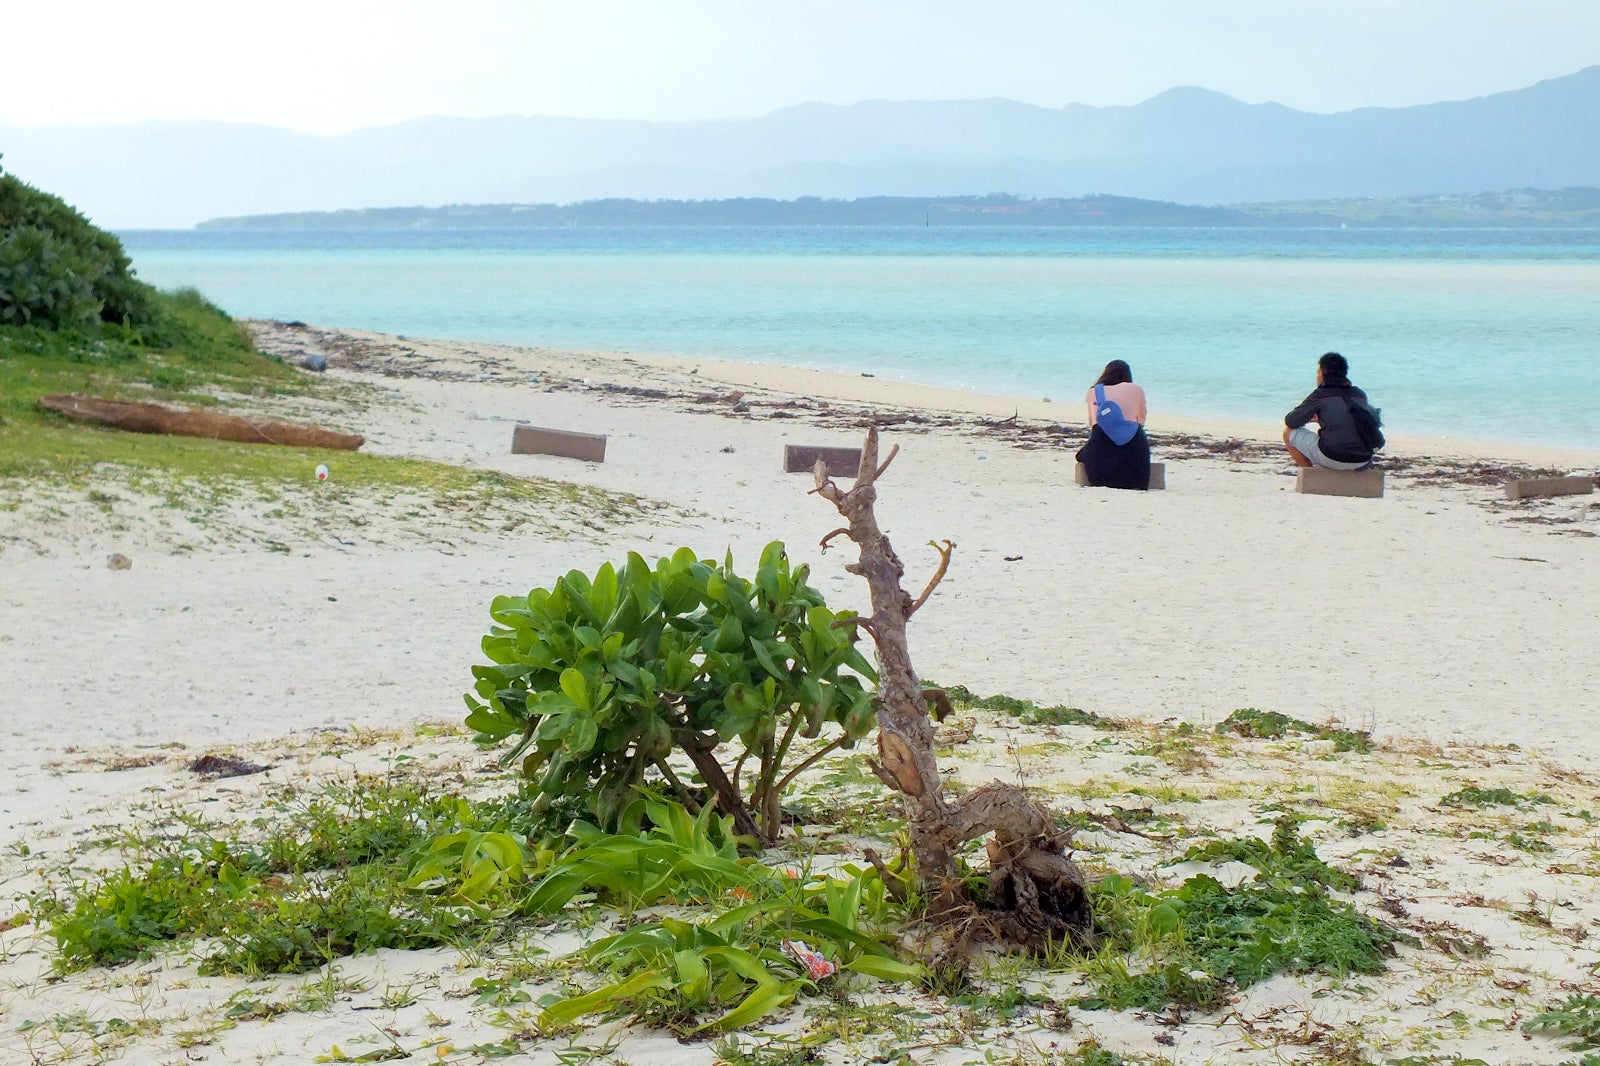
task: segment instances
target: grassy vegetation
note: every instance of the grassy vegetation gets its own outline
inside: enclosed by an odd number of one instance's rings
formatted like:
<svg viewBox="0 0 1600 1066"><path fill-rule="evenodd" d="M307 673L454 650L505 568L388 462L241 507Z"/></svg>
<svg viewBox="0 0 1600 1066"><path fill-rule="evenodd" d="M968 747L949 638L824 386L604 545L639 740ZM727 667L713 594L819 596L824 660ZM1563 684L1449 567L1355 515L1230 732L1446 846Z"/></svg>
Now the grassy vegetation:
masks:
<svg viewBox="0 0 1600 1066"><path fill-rule="evenodd" d="M819 763L792 802L805 824L758 860L739 850L724 826L670 815L614 833L547 834L535 793L507 776L479 775L483 757L460 736L407 731L292 739L260 755L309 785L242 779L237 798L166 777L159 761L84 752L63 772L145 774L190 793L126 813L132 831L14 853L35 876L50 879L0 953L34 930L55 945L61 997L5 1019L37 1049L223 1045L223 1032L314 1009L346 1023L326 1060L406 1053L455 1062L556 1051L563 1061L647 1061L629 1042L718 1027L738 1031L700 1045L730 1063L977 1061L996 1063L1159 1063L1161 1056L1127 1051L1130 1026L1218 1047L1235 1040L1303 1062L1444 1062L1477 1032L1527 1034L1530 1057L1586 1062L1599 1015L1582 977L1590 908L1578 882L1597 876L1591 779L1566 778L1483 752L1424 767L1409 748L1318 756L1263 738L1126 721L1113 733L1089 725L1025 726L1006 712L978 713L971 745L1052 739L1055 750L1030 768L1044 791L1108 796L1069 803L1078 858L1091 877L1101 939L1098 950L1029 957L979 949L958 975L932 966L922 983L873 983L866 975L929 959L916 902L898 904L871 871L847 865L870 844L898 866L905 822L857 752ZM1531 898L1505 868L1541 871L1552 859L1457 847L1487 827L1497 838L1529 815L1501 804L1439 807L1437 797L1464 790L1546 797L1563 872ZM227 973L317 973L246 984L188 978L181 1016L127 1005L83 1015L77 995L107 986L129 997L162 966L97 967L92 960L175 956ZM1093 766L1184 741L1206 748L1206 762L1154 764L1166 794L1132 806L1126 782L1106 781ZM1286 991L1311 1012L1362 1004L1360 1021L1273 1028ZM814 979L778 948L793 937L850 968ZM334 752L348 765L387 768L325 788L310 767ZM381 945L443 944L450 952L415 954L387 985L400 957L351 957ZM1174 863L1248 864L1246 881L1178 867ZM980 892L985 872L976 851L967 877ZM395 1030L395 1043L375 1038L368 1016ZM1347 823L1377 805L1386 824ZM1258 986L1286 973L1304 975L1294 986ZM1470 907L1472 931L1443 918Z"/></svg>
<svg viewBox="0 0 1600 1066"><path fill-rule="evenodd" d="M1176 889L1152 893L1120 874L1107 877L1095 887L1095 907L1109 949L1088 963L1096 978L1095 992L1079 1001L1084 1007L1159 1010L1167 1007L1214 1010L1235 993L1279 973L1323 973L1337 978L1382 971L1395 943L1412 939L1330 894L1355 888L1354 878L1323 863L1310 843L1296 835L1294 818L1281 818L1269 843L1252 837L1199 844L1184 854L1183 861L1241 861L1256 868L1257 876L1230 889L1208 875L1192 876Z"/></svg>
<svg viewBox="0 0 1600 1066"><path fill-rule="evenodd" d="M1099 729L1114 730L1121 728L1120 724L1090 712L1059 705L1042 706L1033 701L1004 695L978 696L964 686L956 685L942 690L957 709L977 709L993 711L1009 715L1029 725L1088 725Z"/></svg>
<svg viewBox="0 0 1600 1066"><path fill-rule="evenodd" d="M403 891L416 854L434 835L480 818L480 808L408 781L359 778L330 786L312 800L272 803L271 816L256 819L258 836L175 812L150 835L130 834L121 842L125 865L92 882L74 878L35 897L32 904L56 940L58 965L67 971L93 965L112 965L148 956L177 942L209 937L211 945L202 952L202 973L303 973L344 955L386 947L420 947L456 941L464 915L429 894Z"/></svg>
<svg viewBox="0 0 1600 1066"><path fill-rule="evenodd" d="M1369 733L1346 730L1327 726L1320 727L1278 712L1245 708L1234 711L1222 722L1217 724L1216 732L1254 738L1276 738L1295 733L1310 735L1313 739L1331 741L1337 752L1367 752L1372 745Z"/></svg>
<svg viewBox="0 0 1600 1066"><path fill-rule="evenodd" d="M19 512L47 526L99 524L120 531L147 502L179 522L185 536L194 529L282 548L284 541L348 536L374 520L398 530L426 531L441 525L477 532L505 531L528 523L549 528L557 519L582 526L633 514L642 506L637 498L540 478L522 478L417 459L129 433L70 421L36 406L41 395L69 392L196 406L228 406L249 412L302 402L341 412L360 407L354 389L303 373L257 351L246 331L191 290L149 297L160 313L159 345L146 341L144 332L116 325L88 325L68 330L0 325L0 512ZM312 473L320 463L331 467L330 482L316 483Z"/></svg>

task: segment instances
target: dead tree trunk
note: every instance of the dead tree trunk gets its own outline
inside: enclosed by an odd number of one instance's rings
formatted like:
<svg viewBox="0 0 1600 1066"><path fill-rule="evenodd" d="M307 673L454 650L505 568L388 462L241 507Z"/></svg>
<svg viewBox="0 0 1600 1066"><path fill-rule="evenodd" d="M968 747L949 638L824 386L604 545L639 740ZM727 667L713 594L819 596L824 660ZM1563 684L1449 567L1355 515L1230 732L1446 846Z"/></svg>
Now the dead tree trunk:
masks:
<svg viewBox="0 0 1600 1066"><path fill-rule="evenodd" d="M820 460L814 472L817 493L835 505L849 524L823 537L823 549L837 536L846 535L859 547L859 559L845 568L868 581L873 613L855 623L873 637L879 669L877 759L871 766L878 777L905 797L912 846L923 891L939 923L955 922L963 910L954 851L963 842L992 833L986 846L992 869L986 911L1005 938L1038 949L1071 938L1085 943L1091 935L1092 917L1082 874L1063 851L1072 834L1056 830L1048 811L1017 786L994 781L952 802L945 797L933 750L934 727L908 650L907 622L931 594L947 570L954 544L934 545L941 558L938 570L915 602L901 586L904 568L875 518L876 483L899 449L878 464L878 434L875 427L868 432L856 481L847 491L834 484Z"/></svg>

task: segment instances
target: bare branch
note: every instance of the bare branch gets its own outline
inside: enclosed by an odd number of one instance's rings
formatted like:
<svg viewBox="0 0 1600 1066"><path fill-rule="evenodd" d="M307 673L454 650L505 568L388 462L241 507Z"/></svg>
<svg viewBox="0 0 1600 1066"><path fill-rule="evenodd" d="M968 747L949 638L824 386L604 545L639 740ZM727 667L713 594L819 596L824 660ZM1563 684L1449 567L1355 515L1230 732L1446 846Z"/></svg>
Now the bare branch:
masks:
<svg viewBox="0 0 1600 1066"><path fill-rule="evenodd" d="M872 485L875 480L878 467L878 433L876 425L870 427L863 446L856 479L851 492Z"/></svg>
<svg viewBox="0 0 1600 1066"><path fill-rule="evenodd" d="M842 535L847 536L850 531L848 527L841 527L833 530L826 534L820 541L820 548L824 553L829 547L831 542L836 538Z"/></svg>
<svg viewBox="0 0 1600 1066"><path fill-rule="evenodd" d="M899 452L899 445L894 445L891 449L890 453L876 469L873 476L874 483L887 469Z"/></svg>
<svg viewBox="0 0 1600 1066"><path fill-rule="evenodd" d="M864 630L876 640L877 636L877 630L871 619L863 616L856 615L837 619L831 624L831 628L839 628L853 627Z"/></svg>
<svg viewBox="0 0 1600 1066"><path fill-rule="evenodd" d="M906 902L907 894L904 882L890 871L879 854L875 849L869 847L864 849L863 856L878 872L881 880L890 896L895 902L902 903Z"/></svg>
<svg viewBox="0 0 1600 1066"><path fill-rule="evenodd" d="M942 546L930 540L930 544L940 556L940 563L921 595L911 606L907 612L907 619L915 614L929 598L948 570L953 552L956 546L952 541L946 539Z"/></svg>
<svg viewBox="0 0 1600 1066"><path fill-rule="evenodd" d="M886 785L891 789L898 792L900 788L898 781L876 760L869 757L867 763L872 772Z"/></svg>
<svg viewBox="0 0 1600 1066"><path fill-rule="evenodd" d="M950 715L954 713L954 707L945 689L925 688L922 693L925 701L930 707L935 720L941 723Z"/></svg>

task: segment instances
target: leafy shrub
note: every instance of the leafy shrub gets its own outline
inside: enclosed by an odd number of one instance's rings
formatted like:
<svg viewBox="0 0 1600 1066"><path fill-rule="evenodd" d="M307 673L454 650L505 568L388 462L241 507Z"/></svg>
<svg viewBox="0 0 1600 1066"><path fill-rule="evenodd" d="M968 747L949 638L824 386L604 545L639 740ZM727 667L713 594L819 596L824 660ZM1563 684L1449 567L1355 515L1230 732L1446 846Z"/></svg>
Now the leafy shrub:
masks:
<svg viewBox="0 0 1600 1066"><path fill-rule="evenodd" d="M133 276L130 262L116 236L97 228L62 200L33 187L8 174L0 173L0 325L38 324L54 328L81 326L100 320L139 326L151 320L150 290Z"/></svg>
<svg viewBox="0 0 1600 1066"><path fill-rule="evenodd" d="M875 676L855 645L854 626L838 625L852 615L832 613L807 579L808 566L791 567L781 542L765 547L753 582L734 573L731 555L721 564L699 559L686 547L652 567L632 552L620 570L606 563L592 579L577 570L523 597L497 597L490 606L494 627L481 644L491 664L474 667L475 694L467 694L467 722L486 742L518 737L506 760L519 759L547 809L565 797L581 797L597 825L612 830L649 771L657 775L685 806L698 806L699 798L668 763L675 750L687 756L718 808L735 818L740 832L773 841L781 829L780 797L798 773L831 750L852 745L873 727L873 696L861 681ZM818 738L831 726L833 736L793 767L786 764L798 740ZM728 770L715 755L723 743L733 746ZM740 773L746 762L753 768L747 789Z"/></svg>

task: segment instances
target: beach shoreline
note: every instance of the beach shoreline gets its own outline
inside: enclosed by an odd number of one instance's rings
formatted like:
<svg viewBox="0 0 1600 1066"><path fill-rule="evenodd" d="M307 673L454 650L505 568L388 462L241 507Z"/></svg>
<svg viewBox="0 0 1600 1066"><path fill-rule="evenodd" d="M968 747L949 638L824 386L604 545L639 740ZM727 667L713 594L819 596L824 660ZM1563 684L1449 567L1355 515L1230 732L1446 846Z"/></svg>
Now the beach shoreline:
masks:
<svg viewBox="0 0 1600 1066"><path fill-rule="evenodd" d="M868 405L880 404L897 408L921 408L986 418L1013 417L1083 427L1085 414L1081 397L1030 398L951 388L865 374L854 377L841 372L805 367L687 357L585 350L583 355L605 359L629 359L680 371L695 369L702 378L733 386ZM1529 444L1481 439L1390 434L1388 452L1433 455L1457 459L1496 460L1532 466L1600 470L1600 448ZM1147 426L1151 432L1281 443L1282 425L1164 411L1156 407ZM1297 404L1302 397L1285 397L1285 411Z"/></svg>
<svg viewBox="0 0 1600 1066"><path fill-rule="evenodd" d="M547 347L381 333L369 330L308 326L347 337L421 345L454 352L474 351L495 359L506 353L520 353L581 383L585 374L625 388L630 382L619 380L644 368L666 376L678 386L721 386L834 402L907 411L923 410L979 420L1017 419L1082 429L1087 421L1081 396L1035 398L942 386L867 373L853 374L814 367L600 349ZM1446 459L1600 473L1600 448L1532 444L1468 437L1421 436L1391 433L1385 455L1437 456ZM1151 433L1265 443L1281 449L1282 424L1198 415L1163 409L1162 397L1154 397L1148 427ZM257 329L284 338L267 344L292 362L302 346L294 344L294 327L268 320L252 320ZM1298 394L1284 397L1285 412L1303 398ZM650 386L643 373L638 384Z"/></svg>

